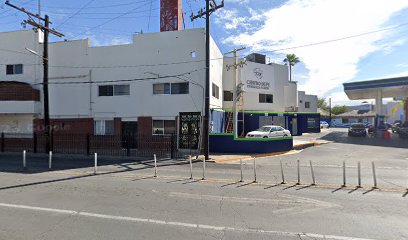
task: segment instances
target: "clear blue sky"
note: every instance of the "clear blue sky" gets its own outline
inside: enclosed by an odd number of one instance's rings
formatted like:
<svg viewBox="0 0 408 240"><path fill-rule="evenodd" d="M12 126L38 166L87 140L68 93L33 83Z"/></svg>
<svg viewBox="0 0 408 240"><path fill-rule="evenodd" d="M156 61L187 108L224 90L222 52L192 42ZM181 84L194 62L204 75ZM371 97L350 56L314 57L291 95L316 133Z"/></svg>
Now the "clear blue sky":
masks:
<svg viewBox="0 0 408 240"><path fill-rule="evenodd" d="M270 61L281 63L286 53L295 53L302 61L294 69L294 80L298 81L300 89L325 97L332 97L336 104L349 103L343 92L342 83L347 82L393 76L408 76L408 41L406 37L408 32L408 1L404 0L323 0L292 0L288 1L252 0L225 0L226 7L213 15L211 33L223 53L241 45L247 47L247 53L256 51L267 55ZM93 46L127 43L131 41L131 35L136 32L159 32L159 0L125 0L119 1L97 0L79 0L61 1L41 0L42 12L50 15L54 27L65 34L67 39L90 38ZM27 16L2 4L0 6L0 31L5 31L22 29L21 22ZM205 27L204 20L190 21L189 16L205 6L205 0L183 0L186 28ZM10 2L36 12L38 1L13 0Z"/></svg>

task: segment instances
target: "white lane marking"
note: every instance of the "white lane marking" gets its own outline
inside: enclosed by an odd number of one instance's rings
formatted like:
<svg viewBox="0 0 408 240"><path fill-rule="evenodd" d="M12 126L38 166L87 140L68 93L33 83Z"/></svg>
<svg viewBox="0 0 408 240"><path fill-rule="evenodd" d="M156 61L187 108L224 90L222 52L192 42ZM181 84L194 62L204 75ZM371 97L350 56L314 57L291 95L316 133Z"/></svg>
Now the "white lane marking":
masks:
<svg viewBox="0 0 408 240"><path fill-rule="evenodd" d="M58 213L62 214L88 217L112 220L143 223L148 223L162 225L182 227L203 229L207 230L220 231L231 231L248 233L267 234L278 236L299 237L297 236L309 237L317 239L347 240L375 240L373 239L361 238L347 237L343 236L329 235L310 233L302 233L288 232L268 230L258 229L252 229L229 227L216 226L200 224L177 222L172 222L160 220L142 218L119 216L86 212L70 210L49 208L21 205L2 203L0 203L0 207L9 208L29 210L33 211L48 212Z"/></svg>
<svg viewBox="0 0 408 240"><path fill-rule="evenodd" d="M255 198L239 197L235 197L215 195L195 194L179 192L170 192L169 195L171 197L176 197L197 200L220 201L227 201L239 203L256 203L273 204L277 204L282 205L280 204L295 205L312 205L320 207L333 207L338 205L330 203L317 200L314 199L295 196L283 194L281 194L277 197L271 198Z"/></svg>

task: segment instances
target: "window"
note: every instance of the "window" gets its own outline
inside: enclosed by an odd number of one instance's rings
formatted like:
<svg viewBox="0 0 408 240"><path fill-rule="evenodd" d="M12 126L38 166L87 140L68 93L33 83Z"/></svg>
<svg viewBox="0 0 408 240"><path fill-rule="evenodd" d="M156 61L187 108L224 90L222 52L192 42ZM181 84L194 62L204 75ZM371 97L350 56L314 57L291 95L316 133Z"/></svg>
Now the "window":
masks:
<svg viewBox="0 0 408 240"><path fill-rule="evenodd" d="M153 120L153 134L161 135L168 134L175 134L176 132L176 122L173 120Z"/></svg>
<svg viewBox="0 0 408 240"><path fill-rule="evenodd" d="M113 96L113 85L106 85L104 86L99 86L99 96Z"/></svg>
<svg viewBox="0 0 408 240"><path fill-rule="evenodd" d="M9 75L19 74L23 74L23 65L21 64L15 64L13 65L7 65L6 68L6 74Z"/></svg>
<svg viewBox="0 0 408 240"><path fill-rule="evenodd" d="M119 96L130 95L130 86L128 85L101 85L103 86L99 86L99 96Z"/></svg>
<svg viewBox="0 0 408 240"><path fill-rule="evenodd" d="M298 102L303 103L303 101L301 100Z"/></svg>
<svg viewBox="0 0 408 240"><path fill-rule="evenodd" d="M212 96L218 99L219 99L219 87L215 84L213 82L212 87Z"/></svg>
<svg viewBox="0 0 408 240"><path fill-rule="evenodd" d="M153 84L153 94L170 94L170 83L161 83L159 84Z"/></svg>
<svg viewBox="0 0 408 240"><path fill-rule="evenodd" d="M171 86L171 94L188 94L189 92L189 83L172 83Z"/></svg>
<svg viewBox="0 0 408 240"><path fill-rule="evenodd" d="M189 94L189 84L188 82L185 82L181 83L165 83L153 84L153 94L170 94L174 95L179 94Z"/></svg>
<svg viewBox="0 0 408 240"><path fill-rule="evenodd" d="M113 92L114 96L119 96L130 95L130 86L128 85L114 85L113 88L114 91Z"/></svg>
<svg viewBox="0 0 408 240"><path fill-rule="evenodd" d="M310 108L310 102L305 102L305 108Z"/></svg>
<svg viewBox="0 0 408 240"><path fill-rule="evenodd" d="M113 120L95 120L94 123L94 134L97 135L113 135L114 124Z"/></svg>
<svg viewBox="0 0 408 240"><path fill-rule="evenodd" d="M233 101L233 92L229 91L224 91L224 101Z"/></svg>
<svg viewBox="0 0 408 240"><path fill-rule="evenodd" d="M273 103L273 95L271 94L259 94L259 103Z"/></svg>

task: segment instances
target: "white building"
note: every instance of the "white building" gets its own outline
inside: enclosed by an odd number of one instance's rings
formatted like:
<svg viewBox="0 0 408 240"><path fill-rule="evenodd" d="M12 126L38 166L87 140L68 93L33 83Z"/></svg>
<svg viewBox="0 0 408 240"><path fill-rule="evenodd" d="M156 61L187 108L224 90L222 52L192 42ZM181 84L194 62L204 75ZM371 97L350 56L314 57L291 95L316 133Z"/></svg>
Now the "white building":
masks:
<svg viewBox="0 0 408 240"><path fill-rule="evenodd" d="M245 64L238 68L238 84L242 82L244 91L243 98L243 109L246 111L284 112L302 112L317 113L317 96L313 95L308 95L303 91L298 91L297 84L295 81L289 82L288 70L288 66L273 63L265 64L265 55L255 54L251 54L246 59ZM235 72L233 68L227 66L234 65L234 58L225 58L224 63L223 80L224 96L223 103L224 109L232 109L233 105L232 93L234 86ZM238 61L244 61L243 58ZM257 57L251 57L255 55Z"/></svg>
<svg viewBox="0 0 408 240"><path fill-rule="evenodd" d="M189 131L182 123L184 113L200 117L204 112L205 62L205 29L190 29L186 30L133 35L133 43L121 45L98 47L91 47L89 39L57 42L49 44L49 76L50 118L55 131L71 133L92 133L100 135L133 134L145 135L175 133L182 134ZM0 92L4 93L0 98L0 121L1 131L25 133L40 132L43 126L42 62L40 57L30 53L27 48L42 55L42 35L29 30L0 33L0 41L1 49ZM288 82L288 70L286 66L275 64L265 64L247 61L247 64L238 72L244 87L244 109L272 112L317 112L317 97L298 92L296 82ZM227 95L233 90L233 71L227 71L226 64L232 64L233 59L224 57L211 38L210 108L215 109L232 109L232 103ZM260 92L254 85L259 77L268 83Z"/></svg>

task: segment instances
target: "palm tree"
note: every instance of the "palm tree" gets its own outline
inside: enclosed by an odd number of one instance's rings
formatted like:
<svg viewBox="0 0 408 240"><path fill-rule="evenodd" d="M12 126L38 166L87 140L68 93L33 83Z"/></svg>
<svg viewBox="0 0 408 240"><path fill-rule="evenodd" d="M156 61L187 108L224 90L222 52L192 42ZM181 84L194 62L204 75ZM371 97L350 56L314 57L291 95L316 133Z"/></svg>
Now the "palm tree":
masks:
<svg viewBox="0 0 408 240"><path fill-rule="evenodd" d="M285 65L289 65L290 75L290 81L292 81L292 67L296 65L296 64L300 62L299 58L294 54L287 54L285 59L283 61Z"/></svg>

